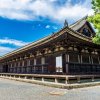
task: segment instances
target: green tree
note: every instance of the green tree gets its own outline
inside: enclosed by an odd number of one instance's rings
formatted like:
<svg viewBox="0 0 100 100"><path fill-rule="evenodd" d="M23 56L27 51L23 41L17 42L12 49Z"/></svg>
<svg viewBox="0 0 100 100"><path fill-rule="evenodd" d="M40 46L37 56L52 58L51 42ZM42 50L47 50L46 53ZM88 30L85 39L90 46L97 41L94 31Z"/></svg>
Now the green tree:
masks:
<svg viewBox="0 0 100 100"><path fill-rule="evenodd" d="M100 44L100 0L92 0L91 4L92 2L92 8L94 11L94 15L89 17L88 16L88 20L92 23L93 23L94 26L96 30L96 35L93 39L93 42L99 44Z"/></svg>

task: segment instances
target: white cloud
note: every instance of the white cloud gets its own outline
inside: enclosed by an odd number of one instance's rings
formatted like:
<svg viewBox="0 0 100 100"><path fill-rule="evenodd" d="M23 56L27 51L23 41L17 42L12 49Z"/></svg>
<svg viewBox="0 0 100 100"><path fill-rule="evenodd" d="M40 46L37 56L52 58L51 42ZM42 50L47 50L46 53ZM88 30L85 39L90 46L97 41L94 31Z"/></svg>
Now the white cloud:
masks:
<svg viewBox="0 0 100 100"><path fill-rule="evenodd" d="M53 26L47 25L44 27L47 29L51 28L55 30L58 29L57 26Z"/></svg>
<svg viewBox="0 0 100 100"><path fill-rule="evenodd" d="M57 29L59 29L55 26L52 26L52 28L56 30Z"/></svg>
<svg viewBox="0 0 100 100"><path fill-rule="evenodd" d="M1 56L16 49L17 48L11 47L12 46L20 47L25 45L29 43L25 42L13 39L10 39L6 37L7 38L0 39L0 55ZM4 44L8 44L12 45L9 47L5 46L1 46L2 45L6 45Z"/></svg>
<svg viewBox="0 0 100 100"><path fill-rule="evenodd" d="M0 16L5 17L10 19L25 20L35 20L39 19L40 16L44 18L49 18L57 22L59 21L60 22L64 21L64 19L77 19L84 16L88 14L93 14L93 10L91 10L90 1L92 0L85 0L84 3L80 3L80 2L74 5L71 4L71 0L66 0L65 5L64 3L61 7L61 5L58 6L56 2L60 0L32 0L34 1L30 0L0 0Z"/></svg>
<svg viewBox="0 0 100 100"><path fill-rule="evenodd" d="M14 50L14 48L6 47L0 46L0 56L1 56L5 54Z"/></svg>
<svg viewBox="0 0 100 100"><path fill-rule="evenodd" d="M46 25L45 28L50 28L50 25Z"/></svg>
<svg viewBox="0 0 100 100"><path fill-rule="evenodd" d="M16 46L20 46L18 47L23 46L27 44L28 44L28 43L21 41L13 39L5 38L4 39L0 39L0 44L10 44Z"/></svg>

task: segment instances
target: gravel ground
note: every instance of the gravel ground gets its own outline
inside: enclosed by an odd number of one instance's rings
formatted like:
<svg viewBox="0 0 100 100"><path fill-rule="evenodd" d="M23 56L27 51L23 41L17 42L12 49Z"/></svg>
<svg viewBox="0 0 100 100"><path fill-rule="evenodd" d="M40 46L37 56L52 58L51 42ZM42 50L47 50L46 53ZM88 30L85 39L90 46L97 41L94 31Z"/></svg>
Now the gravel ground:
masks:
<svg viewBox="0 0 100 100"><path fill-rule="evenodd" d="M78 89L66 90L68 89L62 89L50 87L39 85L27 83L15 81L14 80L0 79L0 100L100 100L100 86L91 87Z"/></svg>

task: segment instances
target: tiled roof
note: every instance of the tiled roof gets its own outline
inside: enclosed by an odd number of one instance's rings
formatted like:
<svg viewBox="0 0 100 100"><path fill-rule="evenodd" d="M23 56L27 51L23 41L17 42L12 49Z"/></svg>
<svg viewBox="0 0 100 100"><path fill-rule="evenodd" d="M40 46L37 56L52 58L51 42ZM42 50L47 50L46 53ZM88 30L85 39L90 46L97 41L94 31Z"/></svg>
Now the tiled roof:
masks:
<svg viewBox="0 0 100 100"><path fill-rule="evenodd" d="M85 17L79 20L73 24L69 26L69 27L75 31L76 31L82 27L86 22L87 20L86 21L87 17L86 15Z"/></svg>
<svg viewBox="0 0 100 100"><path fill-rule="evenodd" d="M53 34L51 34L51 35L41 39L35 42L33 42L25 46L15 50L11 52L4 55L5 56L0 57L2 59L4 57L10 56L14 54L28 50L31 48L33 48L40 45L41 43L43 43L41 44L46 43L46 41L50 41L54 38L51 37L55 37L58 38L56 37L61 36L59 35L65 32L63 31L67 31L74 36L75 36L84 40L92 42L91 39L87 38L89 37L83 36L77 32L77 28L78 29L83 26L86 21L86 18L88 17L85 17L81 19L76 22L68 27L69 26L67 26L63 28L57 32ZM74 34L75 33L77 34Z"/></svg>

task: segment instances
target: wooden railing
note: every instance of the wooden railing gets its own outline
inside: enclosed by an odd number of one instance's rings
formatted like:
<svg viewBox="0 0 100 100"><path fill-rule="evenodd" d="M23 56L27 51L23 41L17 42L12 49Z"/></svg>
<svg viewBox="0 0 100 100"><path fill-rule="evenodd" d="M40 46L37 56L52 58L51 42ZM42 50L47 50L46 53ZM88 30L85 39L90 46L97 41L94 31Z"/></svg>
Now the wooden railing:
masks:
<svg viewBox="0 0 100 100"><path fill-rule="evenodd" d="M68 63L69 67L69 73L74 74L94 74L92 75L97 74L99 74L100 76L100 64L93 64L83 63L85 64L77 63Z"/></svg>
<svg viewBox="0 0 100 100"><path fill-rule="evenodd" d="M50 75L36 74L21 74L7 73L0 73L0 78L6 78L10 79L21 80L33 81L36 80L34 81L48 82L58 83L65 84L76 83L80 83L84 80L87 80L88 83L88 81L91 82L97 80L99 80L100 79L100 75L72 75L74 76L68 75Z"/></svg>

